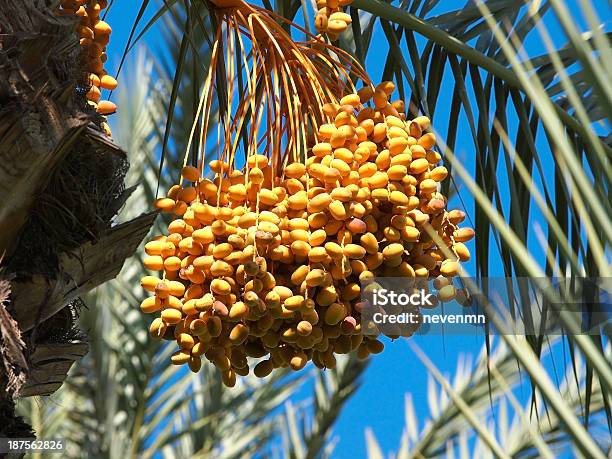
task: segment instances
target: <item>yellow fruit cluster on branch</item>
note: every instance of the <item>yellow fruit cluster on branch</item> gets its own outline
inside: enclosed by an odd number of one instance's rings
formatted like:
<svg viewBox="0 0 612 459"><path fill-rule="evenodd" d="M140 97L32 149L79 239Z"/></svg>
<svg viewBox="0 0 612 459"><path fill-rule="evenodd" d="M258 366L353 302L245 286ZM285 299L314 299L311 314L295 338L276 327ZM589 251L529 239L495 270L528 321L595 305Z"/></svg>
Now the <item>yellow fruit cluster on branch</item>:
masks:
<svg viewBox="0 0 612 459"><path fill-rule="evenodd" d="M82 50L81 55L82 64L88 74L87 82L89 89L86 95L89 102L100 115L106 116L116 112L116 106L113 102L101 99L103 89L113 91L117 86L117 81L105 71L104 66L107 59L106 48L110 40L111 28L100 16L102 12L108 5L108 0L61 0L60 15L77 16L80 20L77 29ZM110 137L110 130L107 123L103 123L102 127Z"/></svg>
<svg viewBox="0 0 612 459"><path fill-rule="evenodd" d="M340 34L346 30L352 21L351 16L343 11L342 8L351 4L353 0L317 0L317 6L318 10L315 19L315 28L320 33L326 33L330 40L335 41L338 39Z"/></svg>
<svg viewBox="0 0 612 459"><path fill-rule="evenodd" d="M200 369L202 355L221 370L224 383L233 387L237 376L250 373L249 357L260 359L253 367L254 374L262 378L281 366L299 370L310 360L319 368L334 368L336 354L357 353L360 358L383 351L383 344L374 337L364 335L361 330L362 282L377 276L420 278L438 277L438 287L445 287L460 271L459 263L471 257L464 243L475 235L472 229L458 227L466 215L460 210L446 211L446 199L437 189L448 173L434 147L436 140L428 118L421 116L407 122L402 101L389 101L395 86L389 81L322 106L328 122L318 127L317 135L303 162L292 162L274 171L268 156L252 154L241 171L219 158L208 163L215 178L202 178L201 169L186 166L181 177L190 184L172 186L167 196L155 202L158 208L177 217L168 226L168 235L156 237L146 245L145 267L164 274L144 277L141 285L152 294L141 303L142 312L159 314L149 329L153 337L175 340L179 348L172 358L173 364L187 364L194 372ZM444 300L452 296L447 288Z"/></svg>

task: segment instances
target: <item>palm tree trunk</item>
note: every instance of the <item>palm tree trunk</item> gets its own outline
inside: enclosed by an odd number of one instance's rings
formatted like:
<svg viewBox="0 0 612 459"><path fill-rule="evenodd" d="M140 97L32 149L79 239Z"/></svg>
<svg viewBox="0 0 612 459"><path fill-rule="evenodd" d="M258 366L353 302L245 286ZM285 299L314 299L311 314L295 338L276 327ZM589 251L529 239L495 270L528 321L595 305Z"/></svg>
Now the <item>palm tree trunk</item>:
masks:
<svg viewBox="0 0 612 459"><path fill-rule="evenodd" d="M113 226L111 221L132 191L125 188L124 178L128 167L127 155L99 130L101 118L89 107L85 98L87 76L80 68L80 47L74 18L56 15L51 0L3 0L0 9L0 252L3 256L3 277L10 280L11 295L7 301L0 301L0 399L0 403L10 403L15 396L50 394L60 387L72 363L87 352L87 342L75 326L80 296L118 274L126 258L132 255L150 228L155 215L147 214L128 222Z"/></svg>

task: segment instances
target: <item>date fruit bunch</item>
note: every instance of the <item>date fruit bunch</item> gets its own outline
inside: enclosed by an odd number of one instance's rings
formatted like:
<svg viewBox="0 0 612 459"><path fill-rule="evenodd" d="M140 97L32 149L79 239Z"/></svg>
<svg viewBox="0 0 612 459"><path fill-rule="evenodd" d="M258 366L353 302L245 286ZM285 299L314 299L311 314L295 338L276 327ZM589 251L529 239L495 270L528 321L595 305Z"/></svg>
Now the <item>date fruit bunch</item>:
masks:
<svg viewBox="0 0 612 459"><path fill-rule="evenodd" d="M59 12L62 15L73 15L79 18L77 29L82 50L81 55L81 63L88 74L87 79L88 90L86 97L88 101L100 115L107 116L116 112L116 106L113 102L106 100L101 100L103 90L114 90L117 86L117 81L103 69L107 59L106 48L109 43L112 29L100 16L103 11L108 5L108 0L61 0L61 8ZM104 122L101 127L109 137L111 133L108 124Z"/></svg>
<svg viewBox="0 0 612 459"><path fill-rule="evenodd" d="M257 377L266 377L276 368L288 367L299 371L311 360L318 368L334 368L337 354L355 352L362 358L382 352L384 345L373 336L366 336L361 330L362 283L377 276L386 276L427 279L436 278L441 287L460 272L460 263L471 257L465 243L475 235L472 229L457 226L466 218L462 211L446 209L447 200L437 189L448 173L434 147L435 137L425 116L406 121L403 101L390 101L394 83L386 82L374 87L369 86L323 107L329 122L320 126L303 162L291 162L277 172L266 155L250 155L240 171L221 159L208 162L214 178L202 178L202 170L188 165L182 172L183 185L174 185L156 207L175 216L166 234L146 243L145 267L161 274L143 277L141 286L152 295L141 303L142 312L157 314L150 327L151 336L176 341L178 349L172 357L173 364L187 364L195 372L200 371L202 356L219 368L225 385L234 386L237 375L246 375L252 370ZM443 300L449 301L454 293L446 289Z"/></svg>
<svg viewBox="0 0 612 459"><path fill-rule="evenodd" d="M351 23L352 19L350 15L344 12L342 8L351 4L353 0L317 0L317 6L318 10L315 19L315 27L318 32L327 34L331 41L336 41L341 33L345 31Z"/></svg>

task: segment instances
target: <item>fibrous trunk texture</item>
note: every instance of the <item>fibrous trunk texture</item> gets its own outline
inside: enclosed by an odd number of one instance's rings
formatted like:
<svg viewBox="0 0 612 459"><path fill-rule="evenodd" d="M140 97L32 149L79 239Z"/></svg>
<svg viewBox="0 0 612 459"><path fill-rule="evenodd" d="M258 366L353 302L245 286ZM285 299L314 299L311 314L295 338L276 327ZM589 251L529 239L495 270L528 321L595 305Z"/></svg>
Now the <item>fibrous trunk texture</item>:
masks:
<svg viewBox="0 0 612 459"><path fill-rule="evenodd" d="M80 47L73 18L55 15L55 2L47 0L3 0L0 4L0 256L2 254L0 292L0 398L1 418L5 419L15 397L50 394L59 388L72 364L87 352L87 342L75 324L82 295L118 274L126 258L132 255L152 224L154 215L144 215L129 222L113 225L113 219L130 194L123 183L128 164L126 154L99 131L100 118L88 106L85 98L87 78L80 69L79 60ZM13 415L15 425L21 424Z"/></svg>

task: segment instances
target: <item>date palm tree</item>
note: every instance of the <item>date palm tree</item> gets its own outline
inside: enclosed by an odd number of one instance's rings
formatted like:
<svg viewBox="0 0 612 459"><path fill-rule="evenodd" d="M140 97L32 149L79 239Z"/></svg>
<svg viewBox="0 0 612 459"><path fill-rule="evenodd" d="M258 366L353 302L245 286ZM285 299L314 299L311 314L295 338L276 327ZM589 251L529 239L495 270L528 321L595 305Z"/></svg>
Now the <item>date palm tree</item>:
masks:
<svg viewBox="0 0 612 459"><path fill-rule="evenodd" d="M596 328L589 334L581 333L577 316L563 306L578 301L570 293L551 288L550 279L610 278L611 206L610 202L612 89L608 83L612 74L608 5L582 0L571 6L562 0L523 1L499 0L468 1L464 4L441 0L409 0L405 1L355 0L347 9L353 22L336 44L356 57L378 79L392 79L410 114L427 114L438 132L439 146L451 175L443 191L465 209L477 233L470 275L478 288L490 277L530 278L542 310L541 329L523 339L508 333L509 318L490 313L490 324L500 335L498 349L486 338L487 349L473 374L460 369L456 385L449 384L418 350L442 390L435 393L431 424L420 431L414 421L409 421L407 437L397 457L432 457L450 454L472 434L479 443L466 453L487 456L550 457L556 444L570 445L582 457L605 458L611 446L593 433L593 422L603 422L603 431L610 434L612 374L608 344L610 329ZM160 453L168 457L272 454L279 441L284 457L334 457L329 438L339 411L356 388L365 365L350 359L328 376L317 375L312 404L304 404L296 394L282 407L300 381L285 374L272 381L286 390L274 391L247 378L234 393L221 389L212 373L188 377L161 364L167 350L144 337L145 321L133 309L141 295L134 287L141 268L135 259L117 280L97 294L113 298L116 309L88 311L92 331L106 337L77 370L65 391L86 409L57 416L76 426L88 425L88 440L75 434L75 450L90 447L105 457L124 446L135 458ZM198 0L142 0L128 49L162 23L172 49L170 65L153 64L162 99L123 105L147 111L127 118L141 124L141 137L125 136L133 154L143 157L134 173L145 183L138 198L149 200L175 176L185 150L208 63L216 15L212 4ZM571 357L567 387L556 385L543 363L550 339L546 332L554 312L566 336L555 346L565 346ZM305 1L281 0L273 3L263 0L264 7L309 29L316 6ZM496 413L513 405L513 428L502 432L477 422L477 415L487 411L489 401L497 402ZM522 373L528 376L532 396L527 402L514 400L511 390ZM96 394L95 386L119 374L131 381ZM537 424L532 414L546 412L550 424ZM381 457L372 435L368 435L372 457ZM511 304L516 316L533 311ZM223 413L231 413L229 427L220 420ZM299 40L304 32L289 30ZM609 294L609 284L599 284ZM223 115L223 103L215 105Z"/></svg>

